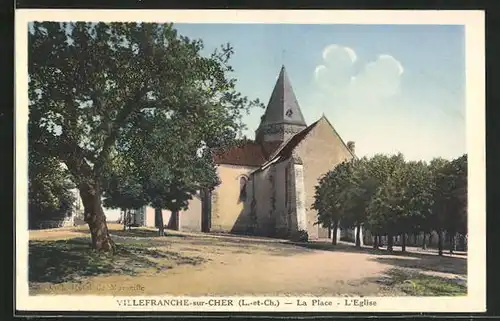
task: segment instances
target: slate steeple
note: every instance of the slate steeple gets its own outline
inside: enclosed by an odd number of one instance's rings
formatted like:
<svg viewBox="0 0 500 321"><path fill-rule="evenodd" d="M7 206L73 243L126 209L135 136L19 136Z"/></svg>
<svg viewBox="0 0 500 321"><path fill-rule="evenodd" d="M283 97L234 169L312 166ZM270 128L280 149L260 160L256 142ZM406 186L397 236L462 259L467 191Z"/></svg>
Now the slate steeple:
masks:
<svg viewBox="0 0 500 321"><path fill-rule="evenodd" d="M256 140L261 142L266 141L280 141L282 142L307 127L299 105L284 66L283 65L270 98L265 113L261 118L261 122L256 132Z"/></svg>

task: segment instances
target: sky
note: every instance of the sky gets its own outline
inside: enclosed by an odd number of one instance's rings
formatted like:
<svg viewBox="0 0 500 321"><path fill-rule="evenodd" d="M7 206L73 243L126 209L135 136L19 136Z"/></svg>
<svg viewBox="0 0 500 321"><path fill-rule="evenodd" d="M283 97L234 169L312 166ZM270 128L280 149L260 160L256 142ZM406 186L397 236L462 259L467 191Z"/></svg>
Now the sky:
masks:
<svg viewBox="0 0 500 321"><path fill-rule="evenodd" d="M356 145L356 154L361 157L382 153L393 153L402 152L408 160L429 160L435 157L454 158L466 152L465 139L465 49L464 26L455 25L335 25L253 24L173 24L182 35L203 40L206 55L222 44L231 43L235 52L230 62L235 71L233 75L237 80L237 90L251 99L257 98L267 105L281 66L285 66L307 124L311 124L325 114L344 141L354 141ZM264 109L255 109L243 119L247 125L246 135L253 138Z"/></svg>

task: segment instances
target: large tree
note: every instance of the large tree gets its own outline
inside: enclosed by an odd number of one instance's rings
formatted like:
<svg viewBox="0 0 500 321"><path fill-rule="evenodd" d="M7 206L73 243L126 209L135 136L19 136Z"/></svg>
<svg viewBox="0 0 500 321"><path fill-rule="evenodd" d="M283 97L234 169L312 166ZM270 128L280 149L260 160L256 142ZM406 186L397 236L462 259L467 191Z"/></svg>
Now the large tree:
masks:
<svg viewBox="0 0 500 321"><path fill-rule="evenodd" d="M444 163L442 167L436 168L435 184L436 184L435 196L436 204L436 229L438 233L439 253L441 256L443 252L443 232L446 231L449 237L451 254L455 248L455 237L457 233L467 234L467 156L464 155L449 162Z"/></svg>
<svg viewBox="0 0 500 321"><path fill-rule="evenodd" d="M348 160L337 165L320 179L319 183L316 187L315 194L315 200L311 207L317 211L317 224L333 229L332 242L333 246L337 244L337 232L342 219L342 225L349 225L349 211L351 210L350 203L350 198L352 194L352 186L351 178L353 170L353 163Z"/></svg>
<svg viewBox="0 0 500 321"><path fill-rule="evenodd" d="M388 240L387 249L392 252L394 238L399 232L401 226L402 218L405 212L403 197L406 175L404 158L402 154L397 154L387 159L386 166L379 175L386 178L377 189L375 193L371 199L367 209L368 213L367 220L368 225L378 233L387 235Z"/></svg>
<svg viewBox="0 0 500 321"><path fill-rule="evenodd" d="M405 164L405 172L404 176L400 203L404 209L402 215L399 219L400 223L399 232L401 233L402 247L402 251L406 251L406 239L408 235L422 229L423 226L426 226L426 222L432 214L434 200L432 190L432 177L430 169L427 163L420 161L410 161Z"/></svg>
<svg viewBox="0 0 500 321"><path fill-rule="evenodd" d="M351 220L357 228L356 241L356 245L360 247L360 235L361 225L365 224L366 227L370 227L369 223L367 219L369 212L369 206L378 189L387 181L397 167L404 161L404 156L400 154L390 156L377 154L370 158L363 158L358 162L353 173L352 181L351 202L353 205L350 212ZM380 235L377 226L372 226L375 235L374 244L377 249Z"/></svg>
<svg viewBox="0 0 500 321"><path fill-rule="evenodd" d="M157 115L163 115L165 120L175 118L190 123L197 144L201 147L214 148L224 145L236 137L243 127L241 116L253 104L234 90L235 80L228 75L233 70L227 63L233 51L229 44L207 57L201 55L202 41L179 36L171 24L121 23L71 23L35 22L29 28L29 88L31 133L45 152L66 164L79 190L84 207L84 217L90 228L93 248L106 251L114 250L114 244L108 232L101 201L103 178L112 160L113 151L119 146L122 150L131 150L135 138L134 131L138 126L145 132L169 124L158 122L142 122L143 116L153 111ZM165 149L164 145L156 145L154 149ZM177 139L174 143L180 143L181 150L183 140Z"/></svg>

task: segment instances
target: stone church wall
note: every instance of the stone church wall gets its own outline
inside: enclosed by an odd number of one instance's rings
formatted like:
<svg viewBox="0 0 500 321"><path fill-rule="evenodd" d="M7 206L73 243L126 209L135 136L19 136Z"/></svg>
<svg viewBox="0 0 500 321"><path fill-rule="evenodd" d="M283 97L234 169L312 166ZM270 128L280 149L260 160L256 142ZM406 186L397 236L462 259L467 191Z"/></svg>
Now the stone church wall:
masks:
<svg viewBox="0 0 500 321"><path fill-rule="evenodd" d="M272 235L274 228L272 225L271 215L272 211L272 190L273 170L272 168L267 168L258 172L253 175L253 179L255 196L255 205L256 225L255 234L268 236Z"/></svg>
<svg viewBox="0 0 500 321"><path fill-rule="evenodd" d="M219 177L223 183L215 188L212 194L212 198L211 231L218 232L228 232L243 233L247 229L251 219L250 214L252 195L251 181L247 181L246 189L246 197L241 199L240 180L242 177L248 180L250 172L256 168L252 167L229 165L220 165L217 169ZM201 204L200 206L200 214L201 212Z"/></svg>
<svg viewBox="0 0 500 321"><path fill-rule="evenodd" d="M293 210L290 214L292 215L293 219L293 226L292 233L300 231L307 230L308 234L311 232L308 226L307 217L307 212L305 207L306 193L304 181L304 165L300 162L293 162L293 172L292 176L293 186Z"/></svg>
<svg viewBox="0 0 500 321"><path fill-rule="evenodd" d="M304 180L306 195L306 205L305 203L309 236L311 239L328 237L328 229L313 224L317 221L317 211L310 208L314 202L315 187L318 183L319 178L330 170L336 165L347 159L351 159L352 156L342 142L326 119L323 116L318 123L296 148L296 152L303 162L304 170Z"/></svg>
<svg viewBox="0 0 500 321"><path fill-rule="evenodd" d="M288 160L279 163L273 164L275 176L275 183L274 187L275 191L276 202L274 210L273 215L275 219L275 236L284 238L288 236L290 231L288 215L289 206L287 206L290 202L285 203L291 194L285 195L290 192L287 188L286 184L290 185L290 174L288 173L289 169L290 162ZM284 178L287 173L288 175L288 180Z"/></svg>

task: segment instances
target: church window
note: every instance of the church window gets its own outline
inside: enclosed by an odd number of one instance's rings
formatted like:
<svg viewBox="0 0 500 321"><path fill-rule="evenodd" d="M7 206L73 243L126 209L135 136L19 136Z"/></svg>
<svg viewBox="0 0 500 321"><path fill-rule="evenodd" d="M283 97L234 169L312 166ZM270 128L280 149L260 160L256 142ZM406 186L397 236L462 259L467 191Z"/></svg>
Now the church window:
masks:
<svg viewBox="0 0 500 321"><path fill-rule="evenodd" d="M242 202L246 201L247 193L246 194L247 184L247 178L242 176L240 179L240 191L239 200Z"/></svg>

